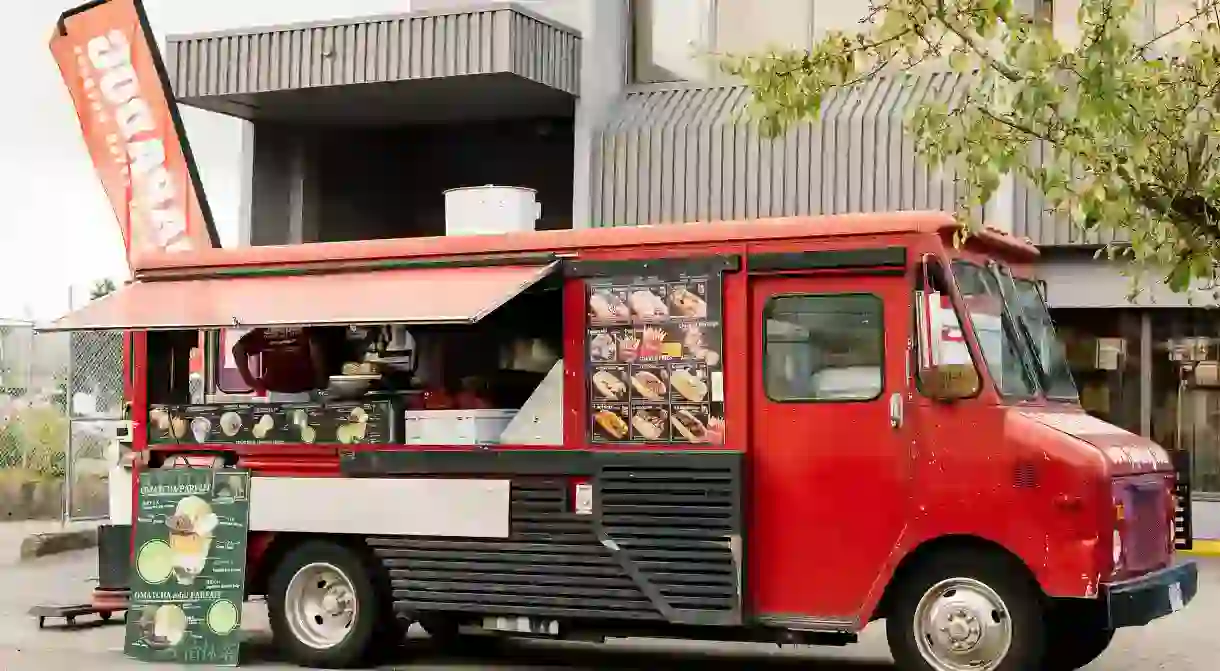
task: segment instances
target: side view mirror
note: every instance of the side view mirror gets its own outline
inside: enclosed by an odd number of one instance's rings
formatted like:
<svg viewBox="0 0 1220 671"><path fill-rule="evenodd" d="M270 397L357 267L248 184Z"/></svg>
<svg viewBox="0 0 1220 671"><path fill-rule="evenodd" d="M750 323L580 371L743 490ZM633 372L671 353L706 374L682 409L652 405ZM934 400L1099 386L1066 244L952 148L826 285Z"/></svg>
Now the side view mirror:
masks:
<svg viewBox="0 0 1220 671"><path fill-rule="evenodd" d="M920 390L931 398L947 402L972 397L978 392L980 381L959 321L949 298L937 292L916 292L916 303L919 362L918 370Z"/></svg>
<svg viewBox="0 0 1220 671"><path fill-rule="evenodd" d="M978 374L973 365L944 365L937 367L920 371L919 381L921 390L928 396L936 400L949 402L972 397L977 393L980 381Z"/></svg>

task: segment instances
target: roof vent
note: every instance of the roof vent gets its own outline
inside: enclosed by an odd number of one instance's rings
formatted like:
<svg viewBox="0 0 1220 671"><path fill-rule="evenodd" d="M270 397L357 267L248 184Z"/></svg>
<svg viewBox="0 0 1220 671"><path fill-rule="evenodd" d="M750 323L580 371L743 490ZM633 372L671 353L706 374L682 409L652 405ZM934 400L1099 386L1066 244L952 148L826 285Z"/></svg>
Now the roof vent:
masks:
<svg viewBox="0 0 1220 671"><path fill-rule="evenodd" d="M541 205L537 202L535 190L529 188L487 185L482 186L451 189L444 192L445 200L446 235L453 236L487 234L500 234L534 230L541 215Z"/></svg>

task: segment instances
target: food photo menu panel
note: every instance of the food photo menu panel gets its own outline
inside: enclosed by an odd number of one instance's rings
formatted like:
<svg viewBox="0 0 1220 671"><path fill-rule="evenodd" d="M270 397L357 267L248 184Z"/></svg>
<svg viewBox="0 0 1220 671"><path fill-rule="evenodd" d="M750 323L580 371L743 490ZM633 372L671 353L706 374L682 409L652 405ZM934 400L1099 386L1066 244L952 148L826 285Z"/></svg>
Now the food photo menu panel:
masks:
<svg viewBox="0 0 1220 671"><path fill-rule="evenodd" d="M642 276L619 276L587 280L587 372L591 442L599 443L660 443L717 444L723 442L722 304L720 272L695 275L683 273Z"/></svg>

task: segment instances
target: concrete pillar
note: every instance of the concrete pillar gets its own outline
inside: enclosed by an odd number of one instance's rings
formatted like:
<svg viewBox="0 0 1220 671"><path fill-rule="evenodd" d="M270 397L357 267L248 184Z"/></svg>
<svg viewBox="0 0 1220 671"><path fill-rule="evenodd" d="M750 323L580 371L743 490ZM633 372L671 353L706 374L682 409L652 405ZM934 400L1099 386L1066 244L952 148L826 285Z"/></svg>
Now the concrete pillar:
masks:
<svg viewBox="0 0 1220 671"><path fill-rule="evenodd" d="M1141 434L1146 437L1152 437L1153 389L1152 381L1153 369L1152 312L1144 309L1140 314L1140 330L1141 328L1139 355L1140 359L1140 426Z"/></svg>
<svg viewBox="0 0 1220 671"><path fill-rule="evenodd" d="M582 32L582 56L581 89L576 109L574 131L574 161L572 221L573 228L586 228L598 223L591 221L593 164L598 158L599 130L613 108L618 103L627 80L631 40L630 0L583 0L586 4L586 20Z"/></svg>
<svg viewBox="0 0 1220 671"><path fill-rule="evenodd" d="M240 182L240 199L238 217L238 227L237 246L250 246L252 242L253 201L254 181L255 128L253 123L246 121L241 121L241 131Z"/></svg>
<svg viewBox="0 0 1220 671"><path fill-rule="evenodd" d="M292 140L289 161L289 184L288 243L293 244L318 241L319 237L317 152L315 143L303 133L294 133Z"/></svg>

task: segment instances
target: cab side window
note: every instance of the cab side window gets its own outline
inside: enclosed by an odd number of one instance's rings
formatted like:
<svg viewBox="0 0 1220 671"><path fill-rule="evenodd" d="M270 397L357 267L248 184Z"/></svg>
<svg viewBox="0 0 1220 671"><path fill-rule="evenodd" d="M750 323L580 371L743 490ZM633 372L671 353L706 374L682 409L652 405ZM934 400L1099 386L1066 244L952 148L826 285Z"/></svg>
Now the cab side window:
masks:
<svg viewBox="0 0 1220 671"><path fill-rule="evenodd" d="M882 299L875 294L793 294L770 297L764 311L764 385L768 398L778 402L823 402L866 401L878 398L883 392L884 331Z"/></svg>

